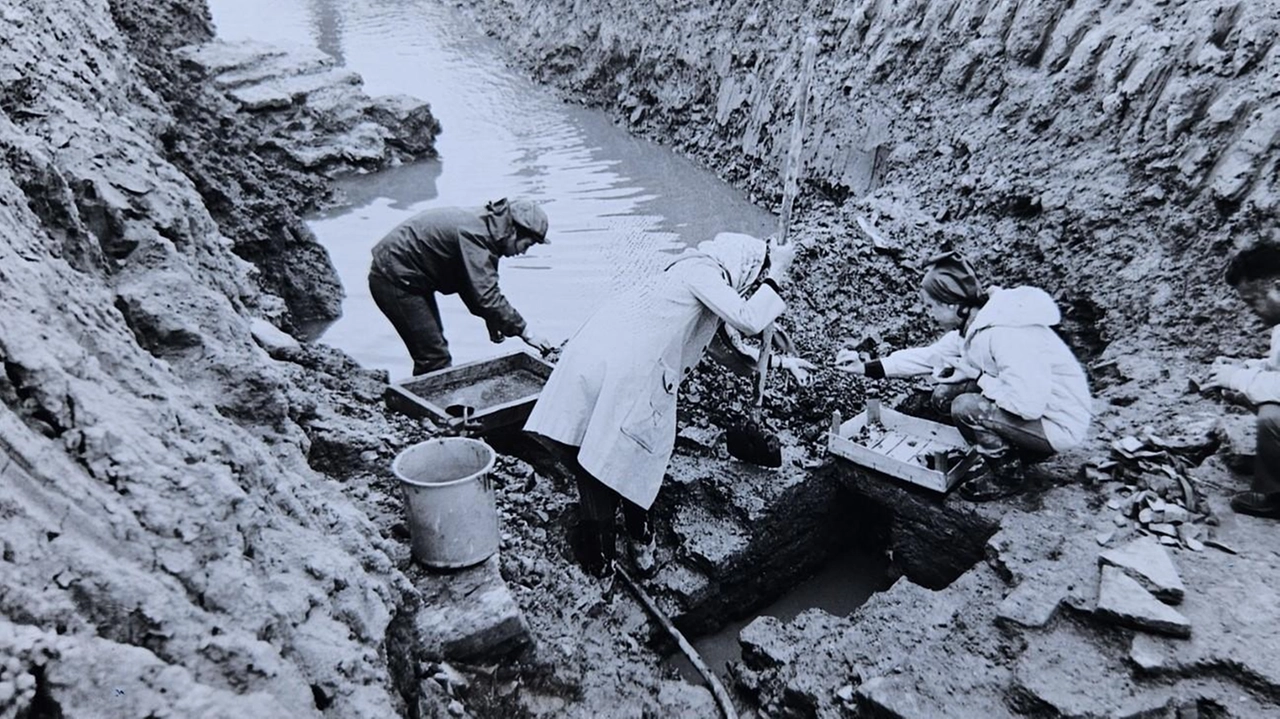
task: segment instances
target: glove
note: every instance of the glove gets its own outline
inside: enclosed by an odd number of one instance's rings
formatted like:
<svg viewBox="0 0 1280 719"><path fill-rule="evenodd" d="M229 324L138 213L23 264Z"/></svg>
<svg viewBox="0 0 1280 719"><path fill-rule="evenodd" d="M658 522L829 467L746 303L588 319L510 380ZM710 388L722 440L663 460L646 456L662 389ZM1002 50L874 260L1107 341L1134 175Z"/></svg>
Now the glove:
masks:
<svg viewBox="0 0 1280 719"><path fill-rule="evenodd" d="M548 339L541 335L526 328L526 330L520 335L521 339L544 355L548 353L555 348L555 345Z"/></svg>
<svg viewBox="0 0 1280 719"><path fill-rule="evenodd" d="M767 277L780 284L785 283L789 277L789 272L795 258L797 250L795 242L790 242L785 245L780 245L770 239L769 248L770 264Z"/></svg>
<svg viewBox="0 0 1280 719"><path fill-rule="evenodd" d="M770 364L780 367L789 371L798 384L802 386L808 386L811 378L809 373L817 368L810 362L801 358L792 356L781 355L772 358L777 361Z"/></svg>

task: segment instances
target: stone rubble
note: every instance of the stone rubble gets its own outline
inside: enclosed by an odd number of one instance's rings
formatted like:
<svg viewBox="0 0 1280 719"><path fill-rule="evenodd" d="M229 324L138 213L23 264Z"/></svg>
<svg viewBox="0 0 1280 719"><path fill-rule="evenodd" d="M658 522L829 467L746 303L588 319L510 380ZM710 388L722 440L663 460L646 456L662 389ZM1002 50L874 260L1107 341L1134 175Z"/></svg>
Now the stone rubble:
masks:
<svg viewBox="0 0 1280 719"><path fill-rule="evenodd" d="M337 65L335 60L313 47L275 47L256 41L227 42L216 41L178 48L174 54L227 95L262 133L259 147L279 150L300 168L334 174L355 169L373 169L416 158L435 156L434 139L441 129L426 101L400 96L369 98L362 90L362 77Z"/></svg>

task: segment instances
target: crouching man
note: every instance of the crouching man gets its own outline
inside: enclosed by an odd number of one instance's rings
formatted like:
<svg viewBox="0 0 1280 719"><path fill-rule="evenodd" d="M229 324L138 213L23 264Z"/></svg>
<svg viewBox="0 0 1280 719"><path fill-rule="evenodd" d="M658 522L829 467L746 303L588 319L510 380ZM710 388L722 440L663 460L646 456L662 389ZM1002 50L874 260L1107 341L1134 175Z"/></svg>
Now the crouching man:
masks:
<svg viewBox="0 0 1280 719"><path fill-rule="evenodd" d="M931 375L938 382L931 398L935 409L950 419L983 458L958 489L962 497L974 501L987 501L1015 494L1024 487L1024 459L1045 457L1082 443L1091 419L1091 397L1083 368L1051 327L1060 321L1060 312L1049 294L1035 287L984 290L975 272L961 256L949 252L932 259L922 283L920 297L931 318L946 332L937 342L928 346L899 350L881 359L864 362L855 350L843 350L835 357L838 369L875 378Z"/></svg>
<svg viewBox="0 0 1280 719"><path fill-rule="evenodd" d="M1268 357L1243 361L1221 357L1216 360L1210 376L1203 388L1221 388L1235 393L1257 409L1257 437L1255 469L1250 490L1234 494L1229 503L1236 513L1280 519L1280 246L1273 244L1259 244L1236 255L1229 264L1226 279L1252 311L1272 329Z"/></svg>

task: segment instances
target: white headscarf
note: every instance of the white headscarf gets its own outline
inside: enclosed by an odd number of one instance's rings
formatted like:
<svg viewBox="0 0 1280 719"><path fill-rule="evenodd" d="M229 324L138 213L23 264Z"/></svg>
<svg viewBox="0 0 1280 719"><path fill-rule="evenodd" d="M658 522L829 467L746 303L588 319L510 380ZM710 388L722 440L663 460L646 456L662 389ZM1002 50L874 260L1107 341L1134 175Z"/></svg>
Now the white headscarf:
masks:
<svg viewBox="0 0 1280 719"><path fill-rule="evenodd" d="M691 256L702 255L713 259L728 275L730 285L739 293L745 292L756 280L763 266L767 253L767 242L747 234L728 232L720 232L713 239L699 243L696 250Z"/></svg>

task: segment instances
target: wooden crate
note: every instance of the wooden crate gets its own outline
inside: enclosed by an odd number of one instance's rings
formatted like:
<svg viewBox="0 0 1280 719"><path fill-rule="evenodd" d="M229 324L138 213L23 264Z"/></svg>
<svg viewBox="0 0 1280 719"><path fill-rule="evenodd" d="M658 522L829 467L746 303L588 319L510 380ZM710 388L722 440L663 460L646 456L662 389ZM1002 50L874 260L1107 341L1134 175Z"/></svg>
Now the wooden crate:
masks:
<svg viewBox="0 0 1280 719"><path fill-rule="evenodd" d="M879 412L883 429L862 440L860 436L867 423L867 412L863 412L828 432L828 449L831 453L893 477L939 492L946 492L960 480L977 459L977 454L954 427L926 420L881 407ZM937 451L945 451L955 449L967 450L963 458L944 472L928 467L922 459Z"/></svg>
<svg viewBox="0 0 1280 719"><path fill-rule="evenodd" d="M389 385L383 395L388 408L415 417L426 417L438 423L445 423L454 418L447 411L451 405L465 405L474 408L471 418L478 433L523 422L528 416L554 366L527 351L520 350L510 354L463 364L412 377Z"/></svg>

